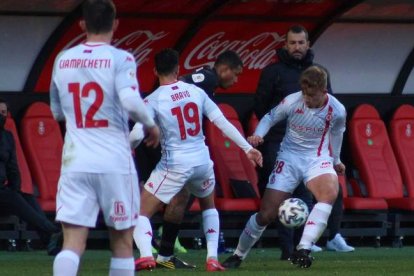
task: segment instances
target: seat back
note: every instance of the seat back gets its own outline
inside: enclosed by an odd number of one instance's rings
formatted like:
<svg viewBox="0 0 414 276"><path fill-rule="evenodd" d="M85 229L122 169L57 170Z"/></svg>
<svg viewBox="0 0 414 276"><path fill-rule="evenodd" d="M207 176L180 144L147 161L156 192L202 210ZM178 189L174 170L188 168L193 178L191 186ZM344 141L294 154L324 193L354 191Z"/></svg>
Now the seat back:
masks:
<svg viewBox="0 0 414 276"><path fill-rule="evenodd" d="M392 144L401 173L403 180L403 182L406 186L409 197L414 197L414 106L406 104L399 107L394 113L389 125L389 131Z"/></svg>
<svg viewBox="0 0 414 276"><path fill-rule="evenodd" d="M398 165L394 154L391 145L384 122L381 119L376 109L371 105L367 104L363 104L357 107L349 123L349 141L354 164L359 171L360 177L367 187L368 196L378 198L396 198L403 197L403 189L402 180Z"/></svg>
<svg viewBox="0 0 414 276"><path fill-rule="evenodd" d="M54 120L50 108L47 104L40 102L36 102L29 106L24 115L21 124L21 135L23 147L26 155L29 162L29 166L35 182L39 190L39 202L44 210L53 211L56 197L58 179L60 175L63 140L60 128L58 122Z"/></svg>
<svg viewBox="0 0 414 276"><path fill-rule="evenodd" d="M250 162L243 151L232 141L227 137L211 122L207 121L205 126L206 138L212 159L215 164L215 172L217 183L220 185L223 197L228 198L234 198L234 194L231 185L231 180L235 186L238 185L234 183L249 182L257 196L259 196L257 184L258 178L254 167ZM230 105L224 104L219 104L219 106L224 115L237 129L244 137L244 133L236 112Z"/></svg>
<svg viewBox="0 0 414 276"><path fill-rule="evenodd" d="M28 194L33 194L32 176L31 176L30 172L21 144L17 131L16 125L13 119L9 114L8 116L5 125L5 129L11 132L15 141L16 153L17 160L20 173L21 181L21 191Z"/></svg>

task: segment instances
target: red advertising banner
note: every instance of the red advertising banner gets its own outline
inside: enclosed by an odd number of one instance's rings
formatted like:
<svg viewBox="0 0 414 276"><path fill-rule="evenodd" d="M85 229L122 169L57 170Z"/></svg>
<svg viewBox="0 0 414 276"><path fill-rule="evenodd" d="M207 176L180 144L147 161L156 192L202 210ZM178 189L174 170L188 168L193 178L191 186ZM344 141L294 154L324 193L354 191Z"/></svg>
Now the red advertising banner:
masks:
<svg viewBox="0 0 414 276"><path fill-rule="evenodd" d="M173 47L180 36L187 28L189 23L189 19L159 19L137 18L120 18L120 24L118 29L115 33L112 43L115 46L127 50L133 54L138 65L138 77L140 85L140 91L144 92L148 92L152 91L155 80L156 79L153 72L153 58L155 53L164 48L169 47ZM78 22L74 22L59 40L52 52L49 56L35 86L35 92L48 92L49 88L54 59L60 51L76 45L85 41L86 37L79 27Z"/></svg>
<svg viewBox="0 0 414 276"><path fill-rule="evenodd" d="M202 29L198 31L192 40L187 45L181 56L181 74L188 73L198 68L206 65L213 66L214 62L219 54L226 50L232 50L237 52L243 61L244 65L243 72L240 76L238 82L232 87L226 90L226 93L254 93L257 85L261 70L267 65L276 60L276 50L284 45L286 33L289 28L293 23L289 22L271 22L231 21L224 20L222 21L213 21L206 23ZM310 31L315 27L315 23L297 22L305 27Z"/></svg>
<svg viewBox="0 0 414 276"><path fill-rule="evenodd" d="M232 1L225 5L217 14L218 16L226 15L269 16L283 18L300 19L301 17L314 18L319 18L324 17L340 6L345 1L331 0L257 0L253 1L238 0Z"/></svg>

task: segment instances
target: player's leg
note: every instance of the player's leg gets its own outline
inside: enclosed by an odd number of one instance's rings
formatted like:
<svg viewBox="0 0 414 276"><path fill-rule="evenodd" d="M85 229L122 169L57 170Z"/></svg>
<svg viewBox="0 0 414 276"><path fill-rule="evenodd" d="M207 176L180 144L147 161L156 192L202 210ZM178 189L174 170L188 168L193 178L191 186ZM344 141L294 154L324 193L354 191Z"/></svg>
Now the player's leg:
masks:
<svg viewBox="0 0 414 276"><path fill-rule="evenodd" d="M133 240L132 238L133 226L127 229L121 230L117 230L111 227L108 227L109 231L110 244L112 255L110 265L110 276L133 276L135 273L135 268L133 254L133 248L132 244Z"/></svg>
<svg viewBox="0 0 414 276"><path fill-rule="evenodd" d="M345 240L340 233L340 227L342 219L343 211L343 197L341 185L339 185L339 189L337 198L333 206L331 214L329 218L327 227L329 230L329 236L326 245L327 250L335 251L340 252L351 252L355 250L355 248L347 244Z"/></svg>
<svg viewBox="0 0 414 276"><path fill-rule="evenodd" d="M106 225L108 226L109 232L110 244L112 252L109 275L134 275L134 263L132 247L132 231L138 221L138 216L140 208L138 178L136 174L97 174L98 181L99 185L97 185L96 192Z"/></svg>
<svg viewBox="0 0 414 276"><path fill-rule="evenodd" d="M194 169L194 173L186 186L191 193L199 199L200 205L202 211L203 229L205 235L207 247L206 266L206 271L222 271L226 269L218 262L217 253L220 228L219 214L218 213L214 203L214 197L215 179L213 167L213 163L210 159L207 164L195 167Z"/></svg>
<svg viewBox="0 0 414 276"><path fill-rule="evenodd" d="M179 230L185 213L190 195L187 189L182 189L178 194L174 196L170 203L166 206L163 217L163 229L160 246L159 255L166 257L174 255L174 248L175 242L178 237Z"/></svg>
<svg viewBox="0 0 414 276"><path fill-rule="evenodd" d="M175 244L177 239L180 228L181 223L185 213L190 194L186 188L183 188L180 192L173 197L170 202L167 206L163 218L163 230L161 239L161 243L159 253L156 260L157 266L165 268L187 268L192 269L196 267L195 265L186 262L181 260L174 255Z"/></svg>
<svg viewBox="0 0 414 276"><path fill-rule="evenodd" d="M268 224L276 220L278 213L278 208L282 201L289 197L296 187L301 175L297 172L296 165L297 161L294 157L284 158L280 157L276 162L268 182L267 187L261 200L260 208L259 212L251 216L241 234L235 253L222 264L226 267L237 268L246 257L248 253L253 246L259 239L266 228Z"/></svg>
<svg viewBox="0 0 414 276"><path fill-rule="evenodd" d="M64 238L62 249L56 256L54 260L53 267L53 275L72 276L78 275L77 274L79 266L80 258L85 250L86 246L86 242L88 234L88 228L86 227L62 222L62 227Z"/></svg>
<svg viewBox="0 0 414 276"><path fill-rule="evenodd" d="M338 181L337 176L332 167L320 166L316 166L317 170L310 169L305 177L305 181L308 188L312 193L314 195L317 202L310 213L304 229L302 237L297 247L297 251L292 255L292 263L296 264L301 267L306 268L311 266L313 258L309 255L312 245L317 242L317 241L324 231L326 227L328 219L332 209L332 205L337 197L338 191Z"/></svg>
<svg viewBox="0 0 414 276"><path fill-rule="evenodd" d="M96 198L95 194L94 185L97 179L91 178L91 174L85 173L68 173L60 175L58 186L58 191L56 199L56 221L61 221L64 239L63 243L62 250L54 259L53 270L54 275L62 275L64 276L77 274L80 258L85 250L88 233L88 229L95 226L97 217L99 210L99 205L97 200L90 200Z"/></svg>

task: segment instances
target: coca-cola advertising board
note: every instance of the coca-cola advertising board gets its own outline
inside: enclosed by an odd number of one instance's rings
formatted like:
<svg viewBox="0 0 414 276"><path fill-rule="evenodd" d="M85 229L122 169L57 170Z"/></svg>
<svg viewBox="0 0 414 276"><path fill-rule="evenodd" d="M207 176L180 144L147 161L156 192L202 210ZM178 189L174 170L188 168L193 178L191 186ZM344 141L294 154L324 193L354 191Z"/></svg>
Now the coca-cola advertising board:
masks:
<svg viewBox="0 0 414 276"><path fill-rule="evenodd" d="M224 21L212 21L206 24L194 37L187 45L181 56L181 74L188 73L202 66L213 66L214 62L219 54L226 50L232 50L237 52L240 56L244 64L243 73L239 76L238 81L235 85L224 92L229 93L254 93L257 85L261 70L267 65L276 61L276 50L284 45L287 31L294 23L288 22L260 22L242 21L244 22L222 20ZM310 31L315 27L314 23L298 22L294 24L301 24ZM225 91L217 91L221 93Z"/></svg>
<svg viewBox="0 0 414 276"><path fill-rule="evenodd" d="M138 65L138 76L141 92L151 92L156 79L153 70L154 65L153 60L154 54L161 49L168 47L173 47L183 31L187 29L189 23L189 19L173 19L175 20L164 19L120 18L120 24L118 29L115 33L112 43L115 46L127 50L133 54ZM60 51L76 45L85 41L86 37L79 27L77 22L74 22L58 41L53 51L49 56L42 70L35 86L35 92L48 92L49 88L54 59Z"/></svg>

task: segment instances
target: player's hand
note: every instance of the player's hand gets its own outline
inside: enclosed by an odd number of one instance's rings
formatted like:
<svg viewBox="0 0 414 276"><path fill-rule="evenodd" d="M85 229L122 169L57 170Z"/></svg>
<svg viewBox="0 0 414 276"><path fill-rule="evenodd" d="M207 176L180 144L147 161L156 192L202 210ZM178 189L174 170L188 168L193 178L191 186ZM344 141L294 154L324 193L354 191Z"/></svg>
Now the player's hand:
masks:
<svg viewBox="0 0 414 276"><path fill-rule="evenodd" d="M256 135L252 135L247 138L247 140L253 147L257 147L258 145L262 144L264 140L263 139L262 137Z"/></svg>
<svg viewBox="0 0 414 276"><path fill-rule="evenodd" d="M338 175L342 175L345 174L346 166L342 163L338 163L340 164L334 165L334 170L336 171Z"/></svg>
<svg viewBox="0 0 414 276"><path fill-rule="evenodd" d="M146 138L145 136L144 142L146 146L155 148L158 146L160 137L160 131L157 125L154 126L150 128L145 128Z"/></svg>
<svg viewBox="0 0 414 276"><path fill-rule="evenodd" d="M258 165L258 166L262 167L263 163L263 158L261 152L256 149L253 148L247 152L247 156L250 161L251 161L254 166Z"/></svg>

